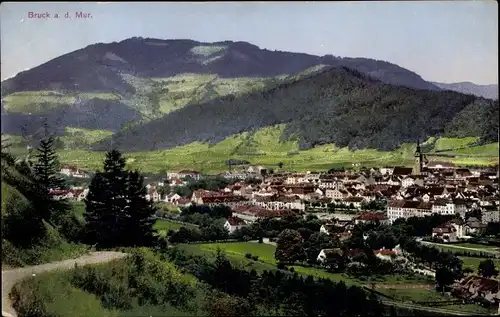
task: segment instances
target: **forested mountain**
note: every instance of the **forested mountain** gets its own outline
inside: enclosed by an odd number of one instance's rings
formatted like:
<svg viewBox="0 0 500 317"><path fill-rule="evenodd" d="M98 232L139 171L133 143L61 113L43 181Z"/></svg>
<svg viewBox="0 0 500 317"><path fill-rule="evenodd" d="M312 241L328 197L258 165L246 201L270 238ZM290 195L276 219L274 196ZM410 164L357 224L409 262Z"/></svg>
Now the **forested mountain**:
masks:
<svg viewBox="0 0 500 317"><path fill-rule="evenodd" d="M114 92L124 95L136 92L134 87L125 81L121 75L128 74L140 77L168 77L183 73L216 74L222 77L267 77L300 72L312 66L321 64L343 66L355 69L388 83L423 89L438 89L434 85L425 81L415 73L388 62L364 58L343 58L330 55L320 56L298 53L275 51L260 48L249 43L228 41L211 43L204 43L191 40L165 40L145 38L131 38L120 42L100 43L66 54L2 82L2 95L22 91L53 90L85 92Z"/></svg>
<svg viewBox="0 0 500 317"><path fill-rule="evenodd" d="M289 124L281 138L298 138L302 148L308 148L317 144L334 143L339 147L348 146L355 149L364 148L393 149L403 142L412 142L447 133L465 136L478 136L484 141L496 141L496 133L498 126L498 102L450 91L436 91L420 90L386 84L354 70L344 67L327 67L311 75L285 82L263 92L256 92L237 98L228 96L197 105L189 105L173 112L162 118L118 132L112 138L96 144L95 149L102 150L109 148L111 141L122 150L129 151L164 149L197 141L216 143L233 134L281 123ZM466 124L464 117L475 115L480 123L472 127Z"/></svg>
<svg viewBox="0 0 500 317"><path fill-rule="evenodd" d="M469 82L452 83L450 84L433 82L433 84L442 89L455 91L468 94L472 94L478 96L490 99L498 99L498 84L484 85L479 85Z"/></svg>

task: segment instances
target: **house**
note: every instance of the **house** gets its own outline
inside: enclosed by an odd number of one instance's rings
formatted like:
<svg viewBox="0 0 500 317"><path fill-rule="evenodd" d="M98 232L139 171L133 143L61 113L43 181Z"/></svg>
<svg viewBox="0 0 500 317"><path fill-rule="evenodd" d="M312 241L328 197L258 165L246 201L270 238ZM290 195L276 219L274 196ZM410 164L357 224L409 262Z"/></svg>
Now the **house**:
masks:
<svg viewBox="0 0 500 317"><path fill-rule="evenodd" d="M477 234L482 232L486 229L486 225L481 222L475 217L471 217L467 219L465 226L466 234Z"/></svg>
<svg viewBox="0 0 500 317"><path fill-rule="evenodd" d="M189 170L182 170L178 172L168 173L167 172L167 176L169 179L180 178L187 178L187 177L191 178L195 180L200 180L201 178L201 174L199 171Z"/></svg>
<svg viewBox="0 0 500 317"><path fill-rule="evenodd" d="M181 198L181 196L175 193L170 193L166 195L164 201L170 203L174 203Z"/></svg>
<svg viewBox="0 0 500 317"><path fill-rule="evenodd" d="M469 275L463 279L459 282L454 284L452 287L453 288L452 293L456 296L460 298L467 299L481 299L493 305L500 305L500 281L495 279L481 277L476 275Z"/></svg>
<svg viewBox="0 0 500 317"><path fill-rule="evenodd" d="M148 191L145 198L150 201L157 202L159 202L161 198L160 195L156 189L156 188L151 187Z"/></svg>
<svg viewBox="0 0 500 317"><path fill-rule="evenodd" d="M390 167L382 167L384 168L380 168L380 170L379 170L381 175L391 175L393 172L394 168Z"/></svg>
<svg viewBox="0 0 500 317"><path fill-rule="evenodd" d="M174 204L175 205L179 207L187 207L191 205L192 203L191 199L190 198L182 197L181 198L175 201Z"/></svg>
<svg viewBox="0 0 500 317"><path fill-rule="evenodd" d="M458 241L456 229L452 226L448 224L446 224L432 229L432 238L441 238L445 243L448 242L454 242Z"/></svg>
<svg viewBox="0 0 500 317"><path fill-rule="evenodd" d="M481 221L483 224L487 224L491 222L495 222L496 223L500 222L500 211L498 206L496 206L492 208L482 208L481 215Z"/></svg>
<svg viewBox="0 0 500 317"><path fill-rule="evenodd" d="M438 169L436 170L445 169L451 169L455 168L455 165L452 163L447 162L431 161L433 162L429 162L426 166L427 169Z"/></svg>
<svg viewBox="0 0 500 317"><path fill-rule="evenodd" d="M394 168L392 174L390 175L399 176L404 176L411 175L412 173L412 168L410 167L404 167L398 166Z"/></svg>
<svg viewBox="0 0 500 317"><path fill-rule="evenodd" d="M317 257L317 261L321 263L325 262L326 258L332 255L342 256L342 250L339 248L335 248L333 249L322 249L318 255Z"/></svg>
<svg viewBox="0 0 500 317"><path fill-rule="evenodd" d="M228 233L232 233L238 229L239 229L245 226L247 224L246 223L243 219L233 216L227 219L224 225L224 227L230 232Z"/></svg>
<svg viewBox="0 0 500 317"><path fill-rule="evenodd" d="M72 177L79 178L86 178L90 176L85 172L79 169L74 166L69 165L65 165L61 168L60 173L61 174Z"/></svg>
<svg viewBox="0 0 500 317"><path fill-rule="evenodd" d="M432 215L432 204L424 202L409 200L389 200L387 206L387 215L391 224L397 219L400 218L421 217L428 216Z"/></svg>
<svg viewBox="0 0 500 317"><path fill-rule="evenodd" d="M325 194L326 197L329 198L333 199L338 200L349 197L351 194L347 191L343 189L326 189Z"/></svg>
<svg viewBox="0 0 500 317"><path fill-rule="evenodd" d="M365 212L355 218L355 224L364 223L378 223L382 224L387 225L390 223L389 219L386 215L385 213L379 212Z"/></svg>
<svg viewBox="0 0 500 317"><path fill-rule="evenodd" d="M364 198L362 197L346 197L341 200L344 205L348 206L352 205L355 208L361 208L362 204L366 202Z"/></svg>
<svg viewBox="0 0 500 317"><path fill-rule="evenodd" d="M392 261L393 259L401 254L397 249L389 249L381 248L383 249L375 250L374 249L374 253L376 257L382 260L387 261Z"/></svg>

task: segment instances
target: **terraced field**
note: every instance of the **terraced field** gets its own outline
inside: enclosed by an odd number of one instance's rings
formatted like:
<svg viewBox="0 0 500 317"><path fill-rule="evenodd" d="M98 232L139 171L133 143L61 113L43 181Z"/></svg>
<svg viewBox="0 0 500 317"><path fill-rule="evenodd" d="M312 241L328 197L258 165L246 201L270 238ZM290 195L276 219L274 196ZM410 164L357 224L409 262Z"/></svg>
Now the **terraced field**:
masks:
<svg viewBox="0 0 500 317"><path fill-rule="evenodd" d="M370 149L352 151L347 148L339 148L332 144L324 145L303 151L298 151L298 143L294 141L279 142L286 125L278 125L251 132L247 132L232 136L214 145L197 142L165 150L126 153L127 162L131 168L138 168L145 172L158 172L167 170L196 169L206 173L215 173L229 170L226 162L229 158L247 160L252 164L267 166L276 170L279 162L284 163L283 169L291 171L322 170L340 166L351 167L353 163L358 163L363 166L376 167L387 165L404 165L411 166L415 149L415 144L404 144L397 149L389 152ZM104 152L97 152L80 149L74 149L78 143L85 148L92 142L109 135L110 132L97 130L85 131L70 128L62 139L67 149L59 151L61 162L71 164L82 168L95 169L101 167L104 156ZM498 162L498 152L493 153L492 149L498 149L498 143L468 149L471 154L453 157L430 156L429 160L450 161L458 165L492 165ZM22 154L26 149L18 148L15 154ZM19 141L19 137L13 137L12 142ZM68 149L72 144L76 145L72 148Z"/></svg>

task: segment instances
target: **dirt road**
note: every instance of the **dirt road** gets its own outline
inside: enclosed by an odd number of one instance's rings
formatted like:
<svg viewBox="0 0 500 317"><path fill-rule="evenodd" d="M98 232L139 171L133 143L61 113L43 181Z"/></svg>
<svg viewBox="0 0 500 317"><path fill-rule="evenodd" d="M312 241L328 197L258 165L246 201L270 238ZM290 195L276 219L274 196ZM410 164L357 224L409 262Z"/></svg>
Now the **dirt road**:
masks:
<svg viewBox="0 0 500 317"><path fill-rule="evenodd" d="M9 297L9 293L16 282L30 275L58 269L71 269L74 267L75 263L79 265L94 264L106 262L124 257L127 254L119 252L94 252L78 258L56 262L49 263L36 266L5 270L2 269L2 317L13 317L17 316Z"/></svg>

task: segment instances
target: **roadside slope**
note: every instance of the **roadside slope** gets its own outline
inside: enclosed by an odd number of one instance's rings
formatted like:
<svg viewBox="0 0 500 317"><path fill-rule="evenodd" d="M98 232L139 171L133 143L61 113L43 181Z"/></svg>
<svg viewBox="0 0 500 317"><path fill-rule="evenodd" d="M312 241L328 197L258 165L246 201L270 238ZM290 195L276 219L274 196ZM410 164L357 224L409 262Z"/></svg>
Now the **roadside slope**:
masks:
<svg viewBox="0 0 500 317"><path fill-rule="evenodd" d="M16 282L30 275L58 269L69 269L73 268L75 264L82 265L94 264L107 262L125 257L127 254L119 252L110 252L95 252L78 258L55 262L34 266L14 269L2 271L2 317L6 317L17 316L9 297L12 288Z"/></svg>

